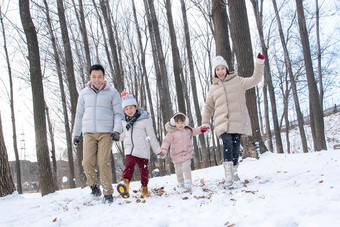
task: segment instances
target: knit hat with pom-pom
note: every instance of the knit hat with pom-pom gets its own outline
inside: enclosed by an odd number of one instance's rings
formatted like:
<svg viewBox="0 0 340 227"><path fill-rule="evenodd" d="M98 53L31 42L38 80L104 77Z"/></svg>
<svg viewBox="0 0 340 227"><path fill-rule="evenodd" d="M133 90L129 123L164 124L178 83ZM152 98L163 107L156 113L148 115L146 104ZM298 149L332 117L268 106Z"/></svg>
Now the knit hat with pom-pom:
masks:
<svg viewBox="0 0 340 227"><path fill-rule="evenodd" d="M126 91L122 91L124 92L121 92L122 103L122 107L124 111L124 108L130 105L135 105L137 109L138 107L137 102L133 96L127 92Z"/></svg>

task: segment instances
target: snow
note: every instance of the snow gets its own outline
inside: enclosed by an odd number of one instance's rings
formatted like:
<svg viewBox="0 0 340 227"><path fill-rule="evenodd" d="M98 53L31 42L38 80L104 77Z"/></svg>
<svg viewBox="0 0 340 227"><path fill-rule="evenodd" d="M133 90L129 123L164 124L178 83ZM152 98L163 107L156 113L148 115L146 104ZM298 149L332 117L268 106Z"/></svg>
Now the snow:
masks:
<svg viewBox="0 0 340 227"><path fill-rule="evenodd" d="M331 150L302 154L276 154L268 152L261 155L259 160L253 159L245 159L240 163L239 174L242 181L232 189L225 189L223 183L223 175L224 171L222 166L213 167L192 172L193 182L193 189L191 193L178 188L175 175L151 178L148 186L153 192L151 198L141 199L139 190L140 182L131 182L130 187L131 197L127 199L120 198L115 189L113 205L103 204L101 200L92 200L89 188L79 189L81 188L63 190L41 197L40 193L25 194L21 195L16 194L0 198L0 226L144 226L226 226L234 224L238 226L276 226L280 227L293 226L338 226L340 222L340 150ZM163 195L158 194L155 189L161 192L166 191Z"/></svg>
<svg viewBox="0 0 340 227"><path fill-rule="evenodd" d="M279 154L268 152L262 154L258 160L250 158L243 160L240 164L238 172L242 182L235 184L234 189L226 189L223 183L224 173L223 166L214 167L192 171L193 186L192 193L178 187L175 175L151 178L149 182L149 188L152 192L151 197L144 199L140 197L140 182L130 182L130 198L126 199L120 198L114 184L114 201L111 205L103 204L101 200L94 200L90 194L90 188L81 188L63 190L41 197L40 193L15 194L0 198L0 226L130 226L157 226L161 227L194 226L229 226L246 227L250 226L273 227L325 227L340 226L340 150L333 150L333 145L340 143L340 131L339 127L340 113L325 118L326 135L329 150L318 152L302 153L299 145L299 136L291 132L291 140L296 146L296 154ZM310 138L310 132L307 126L307 137Z"/></svg>

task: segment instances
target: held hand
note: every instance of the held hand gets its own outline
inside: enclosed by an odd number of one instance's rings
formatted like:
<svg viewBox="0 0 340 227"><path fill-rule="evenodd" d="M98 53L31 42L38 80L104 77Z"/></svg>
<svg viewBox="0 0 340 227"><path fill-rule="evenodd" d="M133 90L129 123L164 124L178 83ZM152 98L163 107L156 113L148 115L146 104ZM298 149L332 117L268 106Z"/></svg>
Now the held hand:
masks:
<svg viewBox="0 0 340 227"><path fill-rule="evenodd" d="M78 136L74 136L73 141L74 146L77 146L78 145L80 141Z"/></svg>
<svg viewBox="0 0 340 227"><path fill-rule="evenodd" d="M201 126L201 128L200 128L202 135L203 133L204 135L205 131L206 133L209 128L205 126Z"/></svg>
<svg viewBox="0 0 340 227"><path fill-rule="evenodd" d="M257 58L262 59L262 60L265 59L265 56L260 53L259 52Z"/></svg>
<svg viewBox="0 0 340 227"><path fill-rule="evenodd" d="M166 156L165 156L163 152L160 152L157 156L158 159L165 159Z"/></svg>
<svg viewBox="0 0 340 227"><path fill-rule="evenodd" d="M112 132L111 135L111 139L114 141L119 141L120 137L120 133L116 132Z"/></svg>

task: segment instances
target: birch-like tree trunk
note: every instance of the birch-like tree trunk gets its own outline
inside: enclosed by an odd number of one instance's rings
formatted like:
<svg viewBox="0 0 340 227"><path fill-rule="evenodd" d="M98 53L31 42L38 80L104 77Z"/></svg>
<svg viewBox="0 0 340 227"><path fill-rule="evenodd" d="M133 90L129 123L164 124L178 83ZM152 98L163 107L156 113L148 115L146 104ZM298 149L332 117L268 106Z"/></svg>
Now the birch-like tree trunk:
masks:
<svg viewBox="0 0 340 227"><path fill-rule="evenodd" d="M55 188L50 164L49 153L47 141L46 124L45 111L44 96L44 92L42 80L42 75L40 65L40 58L39 49L36 31L32 19L29 9L29 0L19 0L19 6L20 16L23 28L25 33L28 49L28 54L30 70L30 76L32 92L34 118L35 136L36 148L38 165L39 173L39 180L41 192L42 196L55 192Z"/></svg>

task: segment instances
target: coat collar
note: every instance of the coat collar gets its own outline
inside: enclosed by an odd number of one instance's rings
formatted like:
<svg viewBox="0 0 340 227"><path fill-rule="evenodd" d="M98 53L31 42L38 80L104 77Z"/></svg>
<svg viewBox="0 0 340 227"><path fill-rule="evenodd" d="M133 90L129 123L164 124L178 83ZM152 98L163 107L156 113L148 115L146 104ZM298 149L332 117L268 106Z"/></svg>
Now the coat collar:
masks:
<svg viewBox="0 0 340 227"><path fill-rule="evenodd" d="M228 81L237 76L237 73L235 72L230 72L230 73L226 75L224 79L223 78L222 82L224 82ZM221 82L222 81L217 77L213 77L212 79L212 83L215 84L217 84Z"/></svg>

